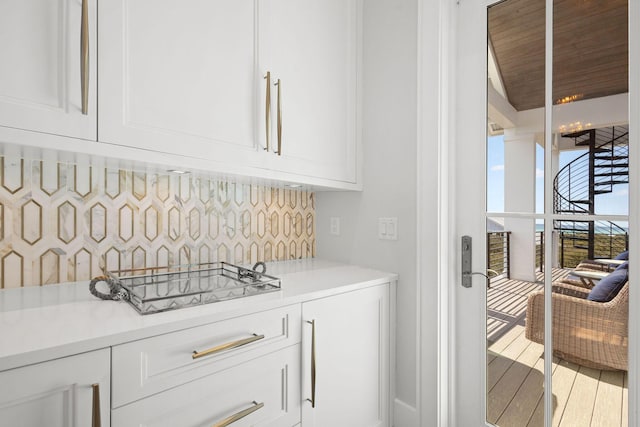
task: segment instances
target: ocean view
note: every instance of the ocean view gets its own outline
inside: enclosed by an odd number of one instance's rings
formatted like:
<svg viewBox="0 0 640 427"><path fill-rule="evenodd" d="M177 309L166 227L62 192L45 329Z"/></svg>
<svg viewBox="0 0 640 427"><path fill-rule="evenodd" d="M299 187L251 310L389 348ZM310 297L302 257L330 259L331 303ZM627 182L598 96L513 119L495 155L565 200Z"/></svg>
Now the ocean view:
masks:
<svg viewBox="0 0 640 427"><path fill-rule="evenodd" d="M621 228L614 227L616 226L611 227L608 225L596 225L595 230L596 234L621 234L628 233L628 228L626 225L622 225L618 223L614 223ZM544 224L537 223L535 229L536 232L540 232L544 231Z"/></svg>

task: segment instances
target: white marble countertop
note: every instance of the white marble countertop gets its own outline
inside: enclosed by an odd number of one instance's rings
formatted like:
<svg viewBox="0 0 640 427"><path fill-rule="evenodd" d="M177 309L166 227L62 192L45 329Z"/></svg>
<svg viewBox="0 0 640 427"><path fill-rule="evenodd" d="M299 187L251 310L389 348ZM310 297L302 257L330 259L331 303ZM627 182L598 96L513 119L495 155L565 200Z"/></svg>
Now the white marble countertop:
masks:
<svg viewBox="0 0 640 427"><path fill-rule="evenodd" d="M349 265L314 259L268 263L268 274L281 278L281 291L148 315L141 315L125 301L102 301L92 296L88 289L88 282L83 282L16 289L0 290L0 371L115 345L134 340L187 328L249 313L333 295L396 280L395 274Z"/></svg>

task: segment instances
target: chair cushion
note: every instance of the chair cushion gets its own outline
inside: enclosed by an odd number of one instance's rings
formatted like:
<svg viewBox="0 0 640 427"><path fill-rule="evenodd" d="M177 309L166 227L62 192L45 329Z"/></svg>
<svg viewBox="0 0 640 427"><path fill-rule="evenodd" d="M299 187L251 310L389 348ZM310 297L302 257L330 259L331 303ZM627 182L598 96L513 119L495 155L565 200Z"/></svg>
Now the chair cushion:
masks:
<svg viewBox="0 0 640 427"><path fill-rule="evenodd" d="M618 267L618 268L599 281L591 290L587 298L589 301L603 302L607 302L613 299L628 280L628 262L626 262Z"/></svg>
<svg viewBox="0 0 640 427"><path fill-rule="evenodd" d="M624 251L617 255L614 259L619 260L628 260L629 258L629 251Z"/></svg>
<svg viewBox="0 0 640 427"><path fill-rule="evenodd" d="M628 270L628 268L629 262L627 261L618 266L615 270Z"/></svg>

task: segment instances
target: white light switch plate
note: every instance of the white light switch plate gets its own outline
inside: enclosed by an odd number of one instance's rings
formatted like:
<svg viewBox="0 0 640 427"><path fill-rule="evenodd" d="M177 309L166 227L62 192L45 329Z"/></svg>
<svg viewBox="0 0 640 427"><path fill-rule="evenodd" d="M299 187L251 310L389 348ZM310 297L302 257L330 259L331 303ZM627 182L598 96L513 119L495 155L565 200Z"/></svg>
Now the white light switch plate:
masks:
<svg viewBox="0 0 640 427"><path fill-rule="evenodd" d="M390 218L378 218L378 238L382 240L397 240L398 238L397 230L398 224L398 217L392 217Z"/></svg>
<svg viewBox="0 0 640 427"><path fill-rule="evenodd" d="M330 220L330 234L332 235L339 236L340 234L340 218L338 217L331 217Z"/></svg>

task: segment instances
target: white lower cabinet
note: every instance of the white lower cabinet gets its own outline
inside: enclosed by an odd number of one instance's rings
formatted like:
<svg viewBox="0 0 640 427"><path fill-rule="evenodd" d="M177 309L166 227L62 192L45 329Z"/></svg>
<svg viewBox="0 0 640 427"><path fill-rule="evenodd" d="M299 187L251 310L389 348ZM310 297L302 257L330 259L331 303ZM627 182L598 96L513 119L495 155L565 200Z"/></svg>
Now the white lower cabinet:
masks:
<svg viewBox="0 0 640 427"><path fill-rule="evenodd" d="M221 321L116 345L112 347L0 372L0 427L38 427L44 425L55 427L96 426L99 418L102 427L195 427L208 426L337 427L388 427L390 423L391 347L391 285L387 283L349 292L229 318Z"/></svg>
<svg viewBox="0 0 640 427"><path fill-rule="evenodd" d="M113 377L112 383L113 391L112 406L115 408L165 390L229 368L251 359L300 342L300 305L296 304L233 318L214 323L136 341L112 347ZM201 357L192 357L195 350Z"/></svg>
<svg viewBox="0 0 640 427"><path fill-rule="evenodd" d="M302 303L303 322L302 409L302 427L358 427L389 426L390 344L389 285L383 285Z"/></svg>
<svg viewBox="0 0 640 427"><path fill-rule="evenodd" d="M232 423L233 427L254 426L295 426L300 420L300 345L296 344L222 371L168 390L114 410L112 414L112 427L165 427L189 427L219 425L228 425L224 421L238 420Z"/></svg>
<svg viewBox="0 0 640 427"><path fill-rule="evenodd" d="M385 284L252 314L215 323L120 345L113 348L113 397L112 427L217 426L238 414L249 414L232 423L234 427L248 426L357 427L389 427L390 385L390 284ZM224 350L192 361L191 351L208 346ZM228 348L228 343L253 337L251 343L235 348Z"/></svg>
<svg viewBox="0 0 640 427"><path fill-rule="evenodd" d="M110 349L103 349L6 371L0 372L0 426L38 427L42 426L55 427L67 427L110 426Z"/></svg>

